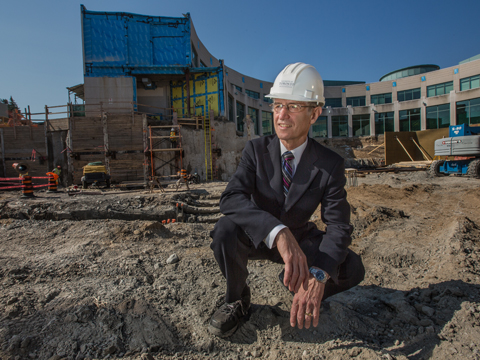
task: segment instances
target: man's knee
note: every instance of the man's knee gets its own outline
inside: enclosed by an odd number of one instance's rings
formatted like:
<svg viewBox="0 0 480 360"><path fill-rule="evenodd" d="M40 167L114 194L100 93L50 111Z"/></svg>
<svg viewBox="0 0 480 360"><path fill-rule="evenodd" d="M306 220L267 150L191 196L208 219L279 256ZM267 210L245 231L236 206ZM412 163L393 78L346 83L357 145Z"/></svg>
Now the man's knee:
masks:
<svg viewBox="0 0 480 360"><path fill-rule="evenodd" d="M236 240L238 230L238 226L227 217L223 215L217 222L214 228L210 233L212 240L211 247L214 252L216 248L225 246L225 242L232 242Z"/></svg>

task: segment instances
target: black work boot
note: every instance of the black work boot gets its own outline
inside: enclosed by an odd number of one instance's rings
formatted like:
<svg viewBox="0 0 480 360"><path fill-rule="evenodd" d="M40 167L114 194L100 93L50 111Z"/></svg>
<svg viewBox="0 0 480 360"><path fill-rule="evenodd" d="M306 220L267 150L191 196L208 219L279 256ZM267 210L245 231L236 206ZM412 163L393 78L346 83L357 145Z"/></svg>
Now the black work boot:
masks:
<svg viewBox="0 0 480 360"><path fill-rule="evenodd" d="M208 329L211 334L224 338L232 335L236 330L242 318L247 314L250 307L251 295L249 286L247 284L242 292L241 299L231 303L224 303L214 314L211 319Z"/></svg>

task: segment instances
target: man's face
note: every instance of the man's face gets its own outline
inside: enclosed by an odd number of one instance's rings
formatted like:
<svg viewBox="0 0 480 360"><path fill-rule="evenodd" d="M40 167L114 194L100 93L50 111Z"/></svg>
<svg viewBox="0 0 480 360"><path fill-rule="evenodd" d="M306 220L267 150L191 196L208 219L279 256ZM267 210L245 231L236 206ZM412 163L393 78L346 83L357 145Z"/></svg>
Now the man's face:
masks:
<svg viewBox="0 0 480 360"><path fill-rule="evenodd" d="M311 108L304 108L299 112L290 112L287 108L286 104L297 104L307 106L312 105L312 103L294 101L290 100L274 99L274 103L285 105L279 112L274 111L274 125L277 136L288 150L294 149L302 144L306 140L310 126L315 123L316 120L322 111L321 107Z"/></svg>

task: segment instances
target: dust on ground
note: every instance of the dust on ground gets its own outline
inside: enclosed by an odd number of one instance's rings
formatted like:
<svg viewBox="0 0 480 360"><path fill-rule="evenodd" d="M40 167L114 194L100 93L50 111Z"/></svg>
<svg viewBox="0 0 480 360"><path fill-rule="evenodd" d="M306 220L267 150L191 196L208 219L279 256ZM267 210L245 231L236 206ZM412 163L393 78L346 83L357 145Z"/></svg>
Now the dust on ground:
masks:
<svg viewBox="0 0 480 360"><path fill-rule="evenodd" d="M365 280L358 286L323 302L319 327L299 330L289 327L289 310L292 298L276 278L282 266L264 261L252 261L249 265L253 304L248 316L235 334L227 339L212 337L207 330L209 319L223 299L225 284L209 246L209 234L218 218L218 200L226 183L197 184L189 192L167 189L166 193L141 191L89 191L90 195L37 192L37 198L29 199L12 192L0 194L0 359L7 359L276 359L480 359L480 268L478 255L480 234L480 180L454 176L432 178L425 171L371 174L358 179L358 186L347 188L354 228L352 249L362 255L367 271ZM311 219L322 227L318 209ZM165 220L178 218L183 221L161 224Z"/></svg>

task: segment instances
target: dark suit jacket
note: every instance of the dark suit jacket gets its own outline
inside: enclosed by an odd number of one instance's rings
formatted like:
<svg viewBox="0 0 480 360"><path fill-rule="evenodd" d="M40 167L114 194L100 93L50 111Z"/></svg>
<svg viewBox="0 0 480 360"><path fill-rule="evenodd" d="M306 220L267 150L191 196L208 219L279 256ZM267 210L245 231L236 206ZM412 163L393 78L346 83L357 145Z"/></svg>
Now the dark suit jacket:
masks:
<svg viewBox="0 0 480 360"><path fill-rule="evenodd" d="M310 237L323 236L318 254L312 264L324 269L337 282L339 265L345 260L347 249L351 242L350 207L346 199L344 167L343 158L310 138L293 177L289 192L285 199L283 192L279 138L275 135L255 139L247 142L239 165L222 196L220 202L220 211L242 228L257 248L276 225L283 224L291 230L297 241ZM320 204L322 220L327 226L326 233L321 232L308 220Z"/></svg>

